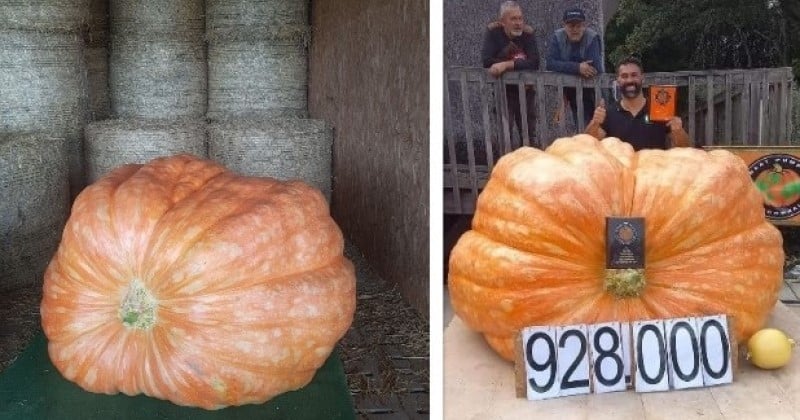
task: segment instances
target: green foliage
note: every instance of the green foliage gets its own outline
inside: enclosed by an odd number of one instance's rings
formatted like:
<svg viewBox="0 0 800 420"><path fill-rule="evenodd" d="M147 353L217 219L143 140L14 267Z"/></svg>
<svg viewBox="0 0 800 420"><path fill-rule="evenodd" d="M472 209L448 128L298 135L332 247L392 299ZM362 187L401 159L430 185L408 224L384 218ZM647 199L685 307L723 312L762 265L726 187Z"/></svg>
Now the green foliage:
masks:
<svg viewBox="0 0 800 420"><path fill-rule="evenodd" d="M769 67L788 66L791 62L790 57L800 58L800 48L788 42L797 36L787 30L787 22L784 9L779 2L764 0L678 0L670 2L650 0L621 0L617 13L606 29L606 50L610 70L621 57L633 54L641 58L648 72L690 70Z"/></svg>

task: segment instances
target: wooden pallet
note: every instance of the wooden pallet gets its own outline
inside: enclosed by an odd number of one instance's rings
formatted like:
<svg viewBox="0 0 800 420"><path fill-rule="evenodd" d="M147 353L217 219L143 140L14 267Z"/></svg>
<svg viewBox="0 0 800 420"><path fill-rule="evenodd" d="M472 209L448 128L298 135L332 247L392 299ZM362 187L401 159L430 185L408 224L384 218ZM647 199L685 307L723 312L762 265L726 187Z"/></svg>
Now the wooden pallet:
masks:
<svg viewBox="0 0 800 420"><path fill-rule="evenodd" d="M789 365L779 370L771 371L758 370L741 358L732 384L698 389L650 393L637 393L632 390L605 394L592 394L537 401L516 398L514 371L513 365L497 356L488 346L480 335L469 330L458 317L454 317L444 333L444 410L446 419L518 419L525 418L569 420L574 419L667 419L671 420L704 419L800 419L800 354L795 354ZM767 325L778 328L795 338L800 338L800 316L779 302Z"/></svg>

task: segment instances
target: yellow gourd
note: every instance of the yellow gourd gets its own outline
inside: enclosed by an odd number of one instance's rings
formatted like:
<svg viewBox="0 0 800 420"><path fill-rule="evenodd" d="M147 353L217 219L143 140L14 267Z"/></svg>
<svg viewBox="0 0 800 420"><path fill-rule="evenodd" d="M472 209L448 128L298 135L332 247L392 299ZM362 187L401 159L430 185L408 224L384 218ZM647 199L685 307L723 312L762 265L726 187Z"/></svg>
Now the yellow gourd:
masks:
<svg viewBox="0 0 800 420"><path fill-rule="evenodd" d="M747 342L747 359L754 365L763 369L776 369L785 366L791 358L792 350L795 345L795 341L790 338L783 332L777 329L771 328L765 328L755 333Z"/></svg>

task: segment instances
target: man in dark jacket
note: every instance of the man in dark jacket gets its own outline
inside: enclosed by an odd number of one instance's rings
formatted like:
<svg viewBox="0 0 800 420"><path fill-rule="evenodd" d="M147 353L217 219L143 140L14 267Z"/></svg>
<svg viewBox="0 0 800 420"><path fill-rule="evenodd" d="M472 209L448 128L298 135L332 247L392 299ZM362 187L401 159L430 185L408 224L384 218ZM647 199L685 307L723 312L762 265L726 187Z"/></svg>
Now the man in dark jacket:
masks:
<svg viewBox="0 0 800 420"><path fill-rule="evenodd" d="M521 7L516 1L506 1L500 5L499 21L489 24L484 39L482 54L483 66L489 69L489 73L496 78L508 71L519 70L539 70L539 58L532 27L525 24ZM523 128L519 89L517 85L507 85L506 92L510 120L515 122L519 135L519 139L523 138ZM531 145L539 145L538 139L535 139L535 125L534 92L532 86L525 86L525 99L527 123L528 127L527 133ZM518 148L521 144L512 144L512 149Z"/></svg>
<svg viewBox="0 0 800 420"><path fill-rule="evenodd" d="M566 10L563 17L563 27L556 30L548 43L548 52L546 66L546 70L580 76L585 79L593 79L597 74L605 72L601 54L602 48L601 38L596 32L587 27L585 14L579 7ZM570 106L578 132L582 131L591 117L595 107L594 89L583 89L582 94L584 116L583 121L578 121L577 115L576 88L564 88L564 95Z"/></svg>

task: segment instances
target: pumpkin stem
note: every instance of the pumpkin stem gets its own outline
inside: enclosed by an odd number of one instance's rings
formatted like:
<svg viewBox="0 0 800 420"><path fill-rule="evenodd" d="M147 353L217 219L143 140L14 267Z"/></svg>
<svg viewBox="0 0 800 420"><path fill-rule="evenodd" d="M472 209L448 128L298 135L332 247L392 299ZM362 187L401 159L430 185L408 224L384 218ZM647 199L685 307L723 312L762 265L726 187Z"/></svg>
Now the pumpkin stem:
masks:
<svg viewBox="0 0 800 420"><path fill-rule="evenodd" d="M618 298L627 298L639 296L644 288L646 283L643 269L606 269L606 275L604 285L604 290Z"/></svg>
<svg viewBox="0 0 800 420"><path fill-rule="evenodd" d="M119 315L120 319L125 326L129 328L135 328L147 330L151 329L155 323L157 303L155 299L140 280L134 279L130 284L120 304Z"/></svg>

